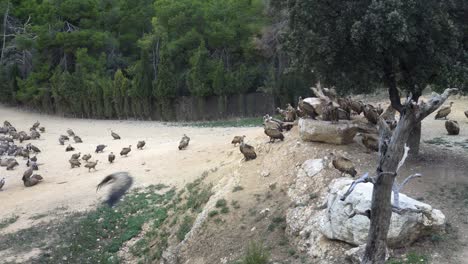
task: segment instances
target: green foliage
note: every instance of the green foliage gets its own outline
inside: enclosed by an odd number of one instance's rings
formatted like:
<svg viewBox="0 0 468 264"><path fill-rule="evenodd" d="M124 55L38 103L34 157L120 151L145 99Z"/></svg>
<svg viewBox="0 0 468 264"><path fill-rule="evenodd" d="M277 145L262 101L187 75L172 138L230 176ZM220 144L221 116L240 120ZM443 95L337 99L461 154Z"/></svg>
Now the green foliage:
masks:
<svg viewBox="0 0 468 264"><path fill-rule="evenodd" d="M185 235L191 230L194 220L194 218L186 215L183 220L179 227L178 232L177 230L176 237L177 237L179 241L183 241L185 239Z"/></svg>
<svg viewBox="0 0 468 264"><path fill-rule="evenodd" d="M20 216L14 215L11 216L1 220L0 223L0 229L6 228L7 227L12 224L16 222L19 217Z"/></svg>
<svg viewBox="0 0 468 264"><path fill-rule="evenodd" d="M307 70L312 69L326 85L335 85L339 91L350 90L367 90L381 83L390 88L396 86L412 92L415 97L419 97L423 89L429 84L459 85L467 81L459 78L466 75L466 38L462 32L466 32L466 24L462 18L467 6L461 1L409 1L397 0L387 1L383 0L371 1L342 1L294 0L287 3L291 21L287 45L293 56L296 68Z"/></svg>
<svg viewBox="0 0 468 264"><path fill-rule="evenodd" d="M21 104L72 116L106 118L149 118L157 105L167 112L171 99L180 96L201 96L224 95L254 92L265 82L266 71L272 67L252 40L257 37L266 23L263 0L182 0L178 1L160 0L147 0L125 1L118 0L50 1L25 0L21 1L9 1L9 15L17 28L29 21L23 33L7 35L5 45L5 53L0 64L0 101ZM7 2L2 0L0 7L2 14L6 12ZM165 118L171 117L171 113L160 113Z"/></svg>
<svg viewBox="0 0 468 264"><path fill-rule="evenodd" d="M249 244L246 252L240 263L243 264L264 264L268 263L270 254L269 253L264 247L263 244L251 241Z"/></svg>
<svg viewBox="0 0 468 264"><path fill-rule="evenodd" d="M411 252L407 254L405 258L401 260L391 259L386 262L388 264L427 264L429 263L429 259L427 256L418 254L413 252Z"/></svg>

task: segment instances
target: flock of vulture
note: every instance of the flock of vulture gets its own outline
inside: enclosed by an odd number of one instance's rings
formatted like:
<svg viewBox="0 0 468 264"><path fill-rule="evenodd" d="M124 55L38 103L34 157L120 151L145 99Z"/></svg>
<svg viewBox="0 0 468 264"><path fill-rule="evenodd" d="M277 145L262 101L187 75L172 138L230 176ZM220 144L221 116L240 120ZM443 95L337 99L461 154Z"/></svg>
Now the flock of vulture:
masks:
<svg viewBox="0 0 468 264"><path fill-rule="evenodd" d="M43 180L42 176L33 172L40 170L39 169L37 154L42 153L39 148L29 143L24 146L19 146L15 144L15 139L22 143L25 141L39 139L42 133L46 131L44 127L40 127L39 121L33 124L30 130L29 134L24 131L17 132L17 129L8 121L4 121L3 127L0 127L0 134L5 134L0 136L0 165L8 170L14 170L19 164L15 158L20 157L27 160L26 165L28 168L23 174L22 178L24 186L29 187L36 185ZM84 166L88 171L95 170L99 160L91 161L92 155L88 154L81 155L81 152L71 154L69 162L72 169L80 167L84 161ZM58 140L60 145L65 145L65 142L72 139L76 144L83 143L83 139L76 134L71 128L66 130L67 135L61 135ZM123 173L116 173L108 176L98 185L98 189L104 184L116 179L118 176L122 178L128 178L129 174L121 175ZM189 144L191 138L184 134L178 146L179 150L185 149ZM119 155L127 157L132 149L132 145L122 148ZM95 153L103 153L107 145L100 144L96 146ZM108 163L114 163L116 156L112 151L108 155ZM141 150L146 146L146 141L137 141L137 149ZM65 152L72 152L76 150L70 143L65 147ZM114 140L120 140L121 136L111 130L111 135ZM0 180L0 191L5 184L5 177ZM8 156L4 158L1 158L3 156Z"/></svg>
<svg viewBox="0 0 468 264"><path fill-rule="evenodd" d="M285 137L283 132L291 129L296 123L298 118L311 118L338 123L340 119L351 120L351 116L359 116L362 112L368 124L376 125L381 116L391 129L395 128L397 123L395 115L396 111L390 106L384 111L379 104L377 107L370 104L365 104L361 101L352 100L351 97L343 98L338 97L336 92L332 89L322 88L313 88L317 98L305 98L299 97L297 109L288 104L286 109L277 108L278 113L282 116L282 121L265 114L263 121L264 133L270 138L269 143L273 143L277 140L283 141ZM29 134L23 131L17 132L16 128L12 126L10 122L5 121L4 126L0 128L0 134L6 134L0 137L0 156L10 156L0 159L0 166L12 171L19 164L14 157L22 157L27 160L26 164L28 168L24 173L22 179L24 186L29 187L36 185L43 180L42 176L35 173L39 168L36 155L41 152L39 148L29 143L24 146L15 145L14 140L23 141L38 139L41 137L41 133L45 133L45 128L40 126L39 122L34 123L30 130ZM343 174L348 174L355 178L357 172L352 161L338 154L329 153L333 166ZM88 171L95 170L99 160L91 161L92 154L73 153L69 161L72 169L81 166L83 160ZM239 149L246 161L258 158L254 147L245 143L245 136L235 136L231 143L235 146L239 143ZM379 140L377 134L364 132L357 134L362 137L362 143L370 151L378 152L379 148ZM67 129L67 135L61 135L58 140L59 144L63 145L72 138L75 143L83 143L82 139L75 134L73 130ZM454 120L447 120L445 124L447 130L450 135L458 135L460 130L458 122ZM435 119L446 118L451 112L453 101L447 106L442 107L437 113ZM177 149L182 150L187 148L191 138L184 134ZM131 145L120 150L120 156L128 156L132 149ZM107 146L100 143L96 148L95 153L102 153ZM117 157L111 151L108 155L108 162L113 163ZM139 141L136 149L144 149L146 141ZM122 139L117 133L111 130L111 136L116 140ZM69 152L75 151L73 145L69 144L64 151ZM99 186L113 179L111 174L102 181ZM0 181L0 191L5 183L4 177ZM468 117L468 110L463 113Z"/></svg>

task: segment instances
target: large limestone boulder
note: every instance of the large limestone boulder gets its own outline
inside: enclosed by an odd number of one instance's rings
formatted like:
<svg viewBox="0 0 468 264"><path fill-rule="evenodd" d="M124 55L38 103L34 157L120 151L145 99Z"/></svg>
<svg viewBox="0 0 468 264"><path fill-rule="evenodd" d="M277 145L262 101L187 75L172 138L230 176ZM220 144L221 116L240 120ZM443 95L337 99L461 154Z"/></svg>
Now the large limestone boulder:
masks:
<svg viewBox="0 0 468 264"><path fill-rule="evenodd" d="M370 221L367 216L360 214L354 214L354 212L363 212L370 210L373 187L371 183L365 183L358 184L352 193L343 201L339 200L347 190L352 182L351 179L340 178L334 181L330 186L330 190L328 196L326 215L321 220L320 225L320 229L323 234L330 239L340 240L350 244L358 246L366 243ZM398 247L410 245L419 237L441 231L445 224L445 216L438 210L433 208L429 205L415 200L403 194L400 194L400 208L421 209L423 213L407 212L400 214L393 213L391 217L391 223L388 235L388 243L389 247Z"/></svg>
<svg viewBox="0 0 468 264"><path fill-rule="evenodd" d="M338 124L333 124L329 121L325 121L309 119L300 119L298 124L299 128L300 137L303 141L328 143L341 145L346 144L352 143L355 136L359 129L357 124L347 120L341 120Z"/></svg>

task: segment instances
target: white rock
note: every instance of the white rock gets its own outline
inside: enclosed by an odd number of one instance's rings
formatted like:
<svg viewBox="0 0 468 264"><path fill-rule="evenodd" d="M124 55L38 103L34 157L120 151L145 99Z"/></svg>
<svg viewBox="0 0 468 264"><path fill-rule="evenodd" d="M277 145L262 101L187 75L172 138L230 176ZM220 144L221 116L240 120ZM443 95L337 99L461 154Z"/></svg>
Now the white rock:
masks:
<svg viewBox="0 0 468 264"><path fill-rule="evenodd" d="M264 216L268 214L270 211L270 209L268 208L266 208L260 211L260 215Z"/></svg>
<svg viewBox="0 0 468 264"><path fill-rule="evenodd" d="M350 218L349 216L355 212L364 212L370 209L373 186L371 183L359 184L344 202L339 200L347 190L352 182L350 179L339 178L330 185L326 214L320 221L320 230L327 238L339 240L358 246L366 243L370 221L368 217L358 214ZM390 228L388 235L388 244L390 247L399 246L399 247L409 245L421 236L439 231L445 226L445 217L439 210L433 209L430 205L419 202L403 194L400 194L400 208L422 209L425 213L405 213L401 215L394 213L392 214Z"/></svg>
<svg viewBox="0 0 468 264"><path fill-rule="evenodd" d="M261 174L262 177L268 177L270 174L270 172L268 171L262 171Z"/></svg>

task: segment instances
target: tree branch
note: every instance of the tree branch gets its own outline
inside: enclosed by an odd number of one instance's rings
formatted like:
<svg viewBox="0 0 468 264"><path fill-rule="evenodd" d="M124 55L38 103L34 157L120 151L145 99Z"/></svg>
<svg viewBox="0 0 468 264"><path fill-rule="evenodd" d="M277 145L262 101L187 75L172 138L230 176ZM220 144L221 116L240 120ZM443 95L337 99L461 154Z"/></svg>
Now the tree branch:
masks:
<svg viewBox="0 0 468 264"><path fill-rule="evenodd" d="M420 111L418 115L417 116L417 121L421 121L426 117L436 110L447 100L450 95L454 95L458 92L458 88L447 88L441 95L437 94L434 94L430 100L426 103L421 103L420 107Z"/></svg>
<svg viewBox="0 0 468 264"><path fill-rule="evenodd" d="M361 183L365 183L369 182L373 183L373 181L371 177L369 177L369 173L366 173L358 179L354 181L353 182L350 186L347 191L340 199L341 201L345 201L345 200L353 191L357 184Z"/></svg>

